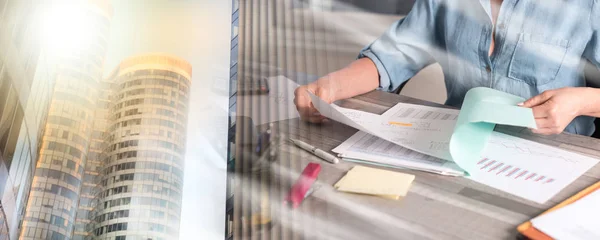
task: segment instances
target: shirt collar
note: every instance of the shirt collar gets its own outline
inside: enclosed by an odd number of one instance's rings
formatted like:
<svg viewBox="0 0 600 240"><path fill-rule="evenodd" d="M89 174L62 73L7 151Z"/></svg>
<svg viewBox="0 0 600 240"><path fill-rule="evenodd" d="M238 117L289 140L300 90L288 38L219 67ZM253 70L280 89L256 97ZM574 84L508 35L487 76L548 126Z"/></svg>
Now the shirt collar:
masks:
<svg viewBox="0 0 600 240"><path fill-rule="evenodd" d="M491 1L489 0L479 0L480 3L484 9L488 16L490 20L491 22L492 20L491 5Z"/></svg>

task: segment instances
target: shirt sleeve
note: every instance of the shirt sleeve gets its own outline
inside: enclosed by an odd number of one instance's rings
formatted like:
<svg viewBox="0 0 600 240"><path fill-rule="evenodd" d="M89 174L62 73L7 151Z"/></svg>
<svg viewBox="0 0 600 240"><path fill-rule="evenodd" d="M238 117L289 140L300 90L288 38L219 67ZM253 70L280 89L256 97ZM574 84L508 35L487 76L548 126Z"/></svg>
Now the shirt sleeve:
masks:
<svg viewBox="0 0 600 240"><path fill-rule="evenodd" d="M600 0L594 0L594 5L592 8L592 12L590 16L590 19L593 31L592 37L586 48L584 52L584 57L597 67L600 71L600 21L597 19L600 19Z"/></svg>
<svg viewBox="0 0 600 240"><path fill-rule="evenodd" d="M434 21L437 9L437 0L417 0L412 9L406 17L396 22L381 36L376 40L361 50L358 58L369 57L375 64L379 74L379 90L393 91L423 68L435 62L431 54L431 50L436 46L435 31Z"/></svg>

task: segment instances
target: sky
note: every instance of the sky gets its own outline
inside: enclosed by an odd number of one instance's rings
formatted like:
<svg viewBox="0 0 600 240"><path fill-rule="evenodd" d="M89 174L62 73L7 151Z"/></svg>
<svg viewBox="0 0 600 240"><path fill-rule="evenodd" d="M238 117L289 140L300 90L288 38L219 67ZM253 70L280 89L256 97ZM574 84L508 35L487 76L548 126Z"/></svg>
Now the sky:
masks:
<svg viewBox="0 0 600 240"><path fill-rule="evenodd" d="M185 161L182 214L180 230L180 239L223 239L225 230L226 153L216 145L225 146L227 139L228 84L231 23L231 1L225 0L111 0L114 11L104 74L108 75L121 61L129 56L152 52L168 53L185 59L192 64L192 85L190 91L190 109L187 130L187 147Z"/></svg>

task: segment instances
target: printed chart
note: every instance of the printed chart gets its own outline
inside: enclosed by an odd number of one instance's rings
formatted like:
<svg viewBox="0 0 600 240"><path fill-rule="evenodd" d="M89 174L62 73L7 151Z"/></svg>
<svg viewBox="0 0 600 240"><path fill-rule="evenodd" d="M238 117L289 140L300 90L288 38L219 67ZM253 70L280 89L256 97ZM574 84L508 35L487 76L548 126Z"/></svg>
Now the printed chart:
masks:
<svg viewBox="0 0 600 240"><path fill-rule="evenodd" d="M493 132L489 140L480 160L474 163L477 167L469 178L473 180L524 198L540 203L544 203L563 189L597 163L597 159L592 158L538 143L500 133Z"/></svg>
<svg viewBox="0 0 600 240"><path fill-rule="evenodd" d="M550 183L554 182L554 178L538 174L531 170L521 168L517 166L510 165L505 163L487 158L483 158L477 163L479 170L492 174L498 175L503 177L510 178L519 179L525 181L529 181L538 182L542 184Z"/></svg>

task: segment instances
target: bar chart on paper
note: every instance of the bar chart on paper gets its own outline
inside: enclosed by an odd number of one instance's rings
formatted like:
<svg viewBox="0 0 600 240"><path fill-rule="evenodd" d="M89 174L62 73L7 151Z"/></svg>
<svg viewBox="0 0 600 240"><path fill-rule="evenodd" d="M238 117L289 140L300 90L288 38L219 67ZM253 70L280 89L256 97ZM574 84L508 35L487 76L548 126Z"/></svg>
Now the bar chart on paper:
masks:
<svg viewBox="0 0 600 240"><path fill-rule="evenodd" d="M546 184L554 182L554 178L538 174L531 170L525 169L498 161L487 158L482 158L477 164L479 168L477 168L483 172L486 172L490 174L493 174L510 179L525 181L529 181L536 182L542 184Z"/></svg>
<svg viewBox="0 0 600 240"><path fill-rule="evenodd" d="M597 159L592 158L527 140L506 135L501 133L493 132L483 153L483 157L477 162L475 170L470 178L476 181L524 198L540 203L544 203L563 189L597 163Z"/></svg>

